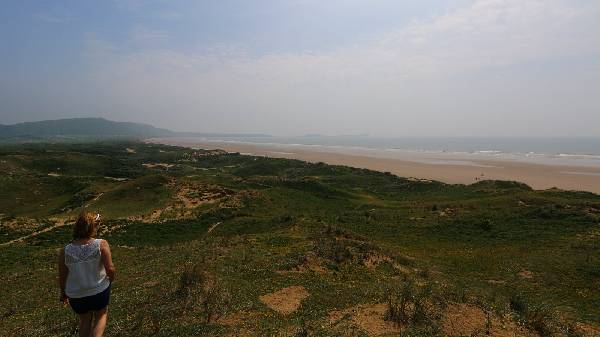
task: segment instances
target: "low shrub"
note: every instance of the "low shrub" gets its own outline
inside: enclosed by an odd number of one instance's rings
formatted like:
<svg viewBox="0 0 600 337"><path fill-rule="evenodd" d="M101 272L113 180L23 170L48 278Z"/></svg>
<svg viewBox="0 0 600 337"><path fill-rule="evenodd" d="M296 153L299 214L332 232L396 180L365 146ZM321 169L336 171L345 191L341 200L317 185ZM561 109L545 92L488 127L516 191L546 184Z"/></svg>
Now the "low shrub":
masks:
<svg viewBox="0 0 600 337"><path fill-rule="evenodd" d="M205 323L209 323L219 318L224 312L230 301L229 294L222 289L217 279L208 272L204 263L186 265L180 277L179 284L176 294L180 301L182 310L197 311L199 310L204 317Z"/></svg>
<svg viewBox="0 0 600 337"><path fill-rule="evenodd" d="M509 299L509 304L511 309L520 316L521 320L530 328L538 333L542 337L548 337L555 336L559 331L564 330L560 321L559 321L555 311L549 306L545 304L535 304L529 303L521 294L513 294Z"/></svg>
<svg viewBox="0 0 600 337"><path fill-rule="evenodd" d="M387 310L384 318L399 325L410 326L433 326L436 318L436 314L435 305L432 299L432 290L428 285L423 287L417 286L413 280L409 279L400 286L393 287L388 290L387 299Z"/></svg>

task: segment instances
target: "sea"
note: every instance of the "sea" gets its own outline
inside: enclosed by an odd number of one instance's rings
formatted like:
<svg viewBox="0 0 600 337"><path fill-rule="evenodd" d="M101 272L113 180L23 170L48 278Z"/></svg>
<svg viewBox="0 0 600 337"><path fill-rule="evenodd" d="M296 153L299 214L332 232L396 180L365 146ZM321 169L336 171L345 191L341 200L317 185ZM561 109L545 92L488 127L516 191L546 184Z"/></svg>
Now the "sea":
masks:
<svg viewBox="0 0 600 337"><path fill-rule="evenodd" d="M264 136L221 136L201 137L204 141L227 142L261 145L278 146L282 149L296 147L317 150L350 153L371 153L378 157L394 157L443 164L449 161L506 160L554 165L575 166L600 167L600 137L571 137L565 138L535 137L378 137L362 135L334 136L311 135L292 137Z"/></svg>

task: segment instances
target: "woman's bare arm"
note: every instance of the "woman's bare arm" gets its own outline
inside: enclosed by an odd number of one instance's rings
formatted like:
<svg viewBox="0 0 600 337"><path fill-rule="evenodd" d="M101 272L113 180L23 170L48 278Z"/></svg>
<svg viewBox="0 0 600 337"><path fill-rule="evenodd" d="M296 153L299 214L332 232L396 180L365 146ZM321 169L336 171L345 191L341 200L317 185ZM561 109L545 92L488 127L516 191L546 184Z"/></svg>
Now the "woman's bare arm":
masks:
<svg viewBox="0 0 600 337"><path fill-rule="evenodd" d="M112 284L115 278L116 270L112 261L112 257L110 247L107 241L106 240L102 240L100 250L101 250L102 262L105 268L108 277Z"/></svg>
<svg viewBox="0 0 600 337"><path fill-rule="evenodd" d="M65 263L65 254L64 249L63 247L60 251L58 261L59 284L60 289L61 291L60 300L64 302L68 299L65 293L66 282L69 270L68 269Z"/></svg>

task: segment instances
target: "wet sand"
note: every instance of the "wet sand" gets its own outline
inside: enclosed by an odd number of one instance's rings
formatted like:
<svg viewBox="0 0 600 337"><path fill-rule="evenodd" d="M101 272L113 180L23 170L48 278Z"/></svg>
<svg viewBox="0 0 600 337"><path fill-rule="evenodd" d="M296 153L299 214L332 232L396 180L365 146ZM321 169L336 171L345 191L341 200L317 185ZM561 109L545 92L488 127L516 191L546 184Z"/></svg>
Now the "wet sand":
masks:
<svg viewBox="0 0 600 337"><path fill-rule="evenodd" d="M600 167L553 165L506 160L498 160L454 158L446 156L440 158L432 155L411 156L401 157L388 155L384 150L368 151L351 148L248 143L203 141L199 139L185 138L158 138L146 140L147 142L196 148L211 149L220 149L230 152L261 156L296 159L312 162L322 162L334 165L342 165L393 173L399 176L433 180L454 184L470 184L482 179L508 180L523 182L535 189L548 189L554 187L565 190L589 191L600 194Z"/></svg>

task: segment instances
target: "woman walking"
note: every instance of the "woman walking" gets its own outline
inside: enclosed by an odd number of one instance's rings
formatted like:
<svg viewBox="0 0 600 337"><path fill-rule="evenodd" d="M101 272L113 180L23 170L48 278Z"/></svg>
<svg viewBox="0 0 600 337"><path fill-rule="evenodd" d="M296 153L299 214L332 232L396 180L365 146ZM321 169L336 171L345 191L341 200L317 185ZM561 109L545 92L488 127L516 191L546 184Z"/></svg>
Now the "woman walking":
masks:
<svg viewBox="0 0 600 337"><path fill-rule="evenodd" d="M103 335L107 321L107 309L109 302L111 284L114 280L115 274L115 269L112 261L110 248L107 241L95 238L100 221L100 214L82 213L78 218L73 229L73 241L60 250L58 265L61 294L60 299L64 304L69 303L71 307L79 316L79 337L99 337Z"/></svg>

